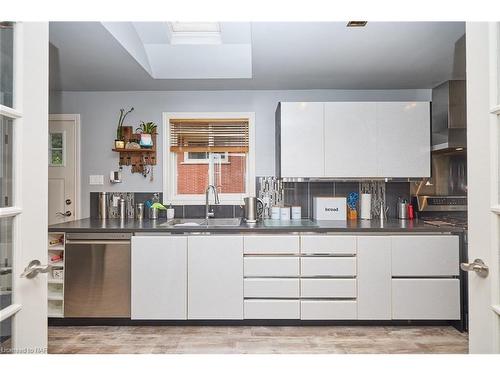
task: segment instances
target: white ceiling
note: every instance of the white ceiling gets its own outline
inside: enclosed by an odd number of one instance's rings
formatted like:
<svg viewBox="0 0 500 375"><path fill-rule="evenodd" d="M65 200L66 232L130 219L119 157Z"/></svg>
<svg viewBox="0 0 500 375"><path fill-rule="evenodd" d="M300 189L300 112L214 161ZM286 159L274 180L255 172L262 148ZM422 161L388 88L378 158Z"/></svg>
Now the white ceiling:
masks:
<svg viewBox="0 0 500 375"><path fill-rule="evenodd" d="M250 24L251 48L251 78L239 79L232 78L194 79L154 79L150 74L153 70L172 73L175 66L168 66L168 59L153 67L147 54L132 56L130 46L122 45L100 22L51 22L50 27L50 73L51 89L58 90L118 91L163 90L295 89L391 89L430 88L447 79L465 79L465 26L463 22L405 22L393 23L369 22L365 28L346 28L344 22L321 23L290 23L258 22ZM141 40L155 41L153 24L142 23L142 36L136 35ZM200 50L200 65L211 57L201 52L204 46L192 46ZM158 41L165 36L158 35Z"/></svg>

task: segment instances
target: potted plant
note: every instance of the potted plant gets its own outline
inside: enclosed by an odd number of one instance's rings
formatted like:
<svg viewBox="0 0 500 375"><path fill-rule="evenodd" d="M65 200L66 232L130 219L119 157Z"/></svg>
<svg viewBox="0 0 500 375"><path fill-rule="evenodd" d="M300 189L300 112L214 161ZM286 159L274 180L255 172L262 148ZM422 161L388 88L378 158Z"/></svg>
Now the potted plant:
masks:
<svg viewBox="0 0 500 375"><path fill-rule="evenodd" d="M140 134L140 146L144 148L152 148L153 146L153 141L152 136L156 134L157 125L153 122L147 122L141 121L140 125L136 130L137 133Z"/></svg>
<svg viewBox="0 0 500 375"><path fill-rule="evenodd" d="M121 149L125 148L125 143L123 137L123 124L125 119L128 114L134 110L133 106L129 111L125 112L125 110L124 109L120 109L120 115L117 128L115 143L115 148L117 149Z"/></svg>

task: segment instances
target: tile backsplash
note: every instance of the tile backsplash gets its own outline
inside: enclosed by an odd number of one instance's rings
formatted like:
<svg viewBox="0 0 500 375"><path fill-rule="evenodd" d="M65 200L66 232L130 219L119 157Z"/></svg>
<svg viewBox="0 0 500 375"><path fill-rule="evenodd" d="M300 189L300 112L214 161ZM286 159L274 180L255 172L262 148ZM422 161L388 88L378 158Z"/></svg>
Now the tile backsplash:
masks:
<svg viewBox="0 0 500 375"><path fill-rule="evenodd" d="M297 205L302 207L302 218L313 218L313 198L330 196L346 197L351 192L360 192L360 182L346 181L314 181L310 182L284 182L284 201L287 206ZM389 208L388 213L388 217L396 218L397 212L397 202L399 197L410 199L410 182L387 182L385 185L385 194L386 204Z"/></svg>
<svg viewBox="0 0 500 375"><path fill-rule="evenodd" d="M174 205L175 215L176 218L205 218L205 205ZM210 205L210 208L214 210L216 217L225 218L242 217L243 213L242 208L238 205ZM90 218L98 218L98 192L90 192ZM133 202L143 202L149 199L152 199L155 192L142 192L138 193L128 193L129 194L133 194ZM159 218L166 218L166 211L159 211ZM161 203L163 200L163 194L158 192ZM145 211L145 219L149 214ZM126 193L119 193L122 194L128 194Z"/></svg>
<svg viewBox="0 0 500 375"><path fill-rule="evenodd" d="M352 181L315 181L311 182L284 182L284 201L287 206L297 205L302 207L302 218L313 218L313 198L320 196L334 196L345 197L351 192L360 192L360 182ZM393 218L397 216L397 202L399 197L410 199L410 182L387 182L385 185L385 192L386 204L389 208L388 217ZM175 217L180 218L203 218L205 215L205 205L174 205L175 213ZM223 218L242 217L243 213L242 207L238 205L211 205L217 217ZM90 192L90 218L98 218L98 192ZM134 202L142 202L153 197L154 192L141 192L139 193L133 193L134 197ZM160 218L165 218L167 212L159 211ZM163 194L158 192L161 203L163 200ZM258 177L256 181L257 187L256 191L259 191Z"/></svg>

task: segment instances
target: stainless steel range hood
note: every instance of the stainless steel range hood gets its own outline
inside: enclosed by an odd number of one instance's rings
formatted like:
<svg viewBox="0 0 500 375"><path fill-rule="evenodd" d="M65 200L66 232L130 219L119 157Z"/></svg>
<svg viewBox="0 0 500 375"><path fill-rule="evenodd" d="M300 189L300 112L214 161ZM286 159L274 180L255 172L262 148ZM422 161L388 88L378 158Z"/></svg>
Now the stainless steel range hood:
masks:
<svg viewBox="0 0 500 375"><path fill-rule="evenodd" d="M439 152L460 152L466 149L466 87L465 80L451 80L443 83L432 90L432 146L431 150L436 153Z"/></svg>

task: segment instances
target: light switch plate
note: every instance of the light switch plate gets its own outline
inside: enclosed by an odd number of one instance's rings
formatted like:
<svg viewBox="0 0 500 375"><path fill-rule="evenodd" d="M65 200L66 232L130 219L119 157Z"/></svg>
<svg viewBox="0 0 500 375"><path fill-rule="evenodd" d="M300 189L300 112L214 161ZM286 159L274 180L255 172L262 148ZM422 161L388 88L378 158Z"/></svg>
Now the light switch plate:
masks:
<svg viewBox="0 0 500 375"><path fill-rule="evenodd" d="M104 185L104 176L102 175L89 175L89 184L92 185Z"/></svg>

